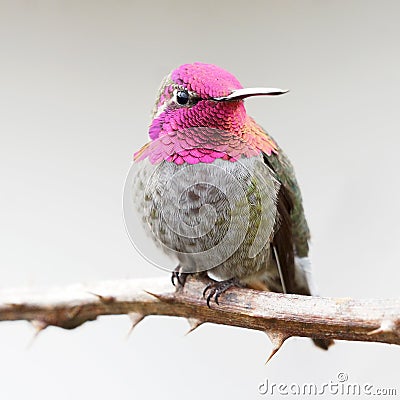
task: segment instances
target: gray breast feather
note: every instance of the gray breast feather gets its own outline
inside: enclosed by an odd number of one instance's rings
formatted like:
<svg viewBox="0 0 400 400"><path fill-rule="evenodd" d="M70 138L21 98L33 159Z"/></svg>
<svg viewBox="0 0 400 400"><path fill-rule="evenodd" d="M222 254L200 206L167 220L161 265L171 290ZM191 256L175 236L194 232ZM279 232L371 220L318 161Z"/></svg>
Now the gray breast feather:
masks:
<svg viewBox="0 0 400 400"><path fill-rule="evenodd" d="M146 159L138 163L132 190L134 203L148 231L167 253L175 254L184 272L195 272L212 269L213 274L222 279L227 279L234 276L240 278L257 272L264 268L269 254L269 243L273 234L276 218L276 202L279 185L272 172L264 163L261 157L243 158L235 162L218 159L212 163L186 164L179 165L169 162L163 162L153 165Z"/></svg>

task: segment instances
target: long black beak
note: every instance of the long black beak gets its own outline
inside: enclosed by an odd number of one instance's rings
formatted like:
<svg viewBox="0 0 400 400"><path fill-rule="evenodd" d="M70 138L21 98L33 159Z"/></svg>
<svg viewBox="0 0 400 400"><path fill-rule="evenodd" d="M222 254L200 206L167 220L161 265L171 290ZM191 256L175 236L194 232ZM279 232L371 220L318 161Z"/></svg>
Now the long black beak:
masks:
<svg viewBox="0 0 400 400"><path fill-rule="evenodd" d="M214 98L214 100L218 101L222 101L239 100L249 97L256 96L260 96L264 95L273 96L281 95L286 93L290 90L285 90L277 88L246 88L242 89L238 89L233 91L233 92L226 96Z"/></svg>

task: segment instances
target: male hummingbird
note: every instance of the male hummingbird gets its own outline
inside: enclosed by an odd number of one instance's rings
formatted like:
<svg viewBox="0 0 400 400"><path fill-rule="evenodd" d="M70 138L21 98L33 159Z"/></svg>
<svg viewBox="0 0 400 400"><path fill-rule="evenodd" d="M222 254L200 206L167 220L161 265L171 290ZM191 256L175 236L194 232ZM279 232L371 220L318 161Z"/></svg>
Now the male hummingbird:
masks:
<svg viewBox="0 0 400 400"><path fill-rule="evenodd" d="M232 286L244 286L259 290L308 295L314 295L310 277L309 246L310 233L304 213L301 194L291 163L274 139L245 112L244 99L253 96L277 96L288 91L274 88L244 88L232 74L212 64L194 63L180 66L164 78L156 99L149 131L150 141L135 154L136 173L134 187L136 205L146 228L156 242L167 254L174 255L178 265L172 276L172 282L183 286L188 273L205 274L214 279L205 289L203 294L209 306L211 301L218 303L221 294ZM317 346L326 349L334 342L329 340L313 339Z"/></svg>

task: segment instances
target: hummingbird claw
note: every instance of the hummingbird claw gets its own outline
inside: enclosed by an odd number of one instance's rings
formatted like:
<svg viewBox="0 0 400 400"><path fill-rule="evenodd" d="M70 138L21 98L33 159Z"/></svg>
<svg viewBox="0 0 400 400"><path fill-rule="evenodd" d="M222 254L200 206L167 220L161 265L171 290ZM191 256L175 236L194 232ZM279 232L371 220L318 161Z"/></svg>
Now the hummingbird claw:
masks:
<svg viewBox="0 0 400 400"><path fill-rule="evenodd" d="M220 306L219 299L219 298L225 291L234 286L241 286L236 278L232 278L227 280L217 282L213 282L207 285L204 290L203 293L203 298L206 298L206 301L208 307L211 308L210 302L214 298L215 303ZM209 293L207 297L206 297L207 293L208 291Z"/></svg>
<svg viewBox="0 0 400 400"><path fill-rule="evenodd" d="M206 294L206 293L208 290L212 285L212 283L209 283L209 285L208 283L204 289L202 295L204 299Z"/></svg>
<svg viewBox="0 0 400 400"><path fill-rule="evenodd" d="M211 309L210 301L213 295L213 293L211 293L207 298L206 302L209 309L210 307Z"/></svg>
<svg viewBox="0 0 400 400"><path fill-rule="evenodd" d="M178 266L172 273L171 277L171 281L174 287L183 287L189 274L187 273L181 272L181 268Z"/></svg>

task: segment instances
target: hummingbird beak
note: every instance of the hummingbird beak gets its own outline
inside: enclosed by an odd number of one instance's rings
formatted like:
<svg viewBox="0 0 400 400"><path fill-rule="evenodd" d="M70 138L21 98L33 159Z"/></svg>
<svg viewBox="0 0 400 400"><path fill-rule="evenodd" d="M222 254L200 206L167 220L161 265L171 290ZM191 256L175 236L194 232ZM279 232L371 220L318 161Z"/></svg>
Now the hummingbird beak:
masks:
<svg viewBox="0 0 400 400"><path fill-rule="evenodd" d="M262 95L274 96L281 95L286 93L290 90L285 90L277 88L245 88L243 89L238 89L233 91L233 92L226 96L221 97L213 98L213 100L218 101L222 101L241 100L248 97L257 96L264 96Z"/></svg>

